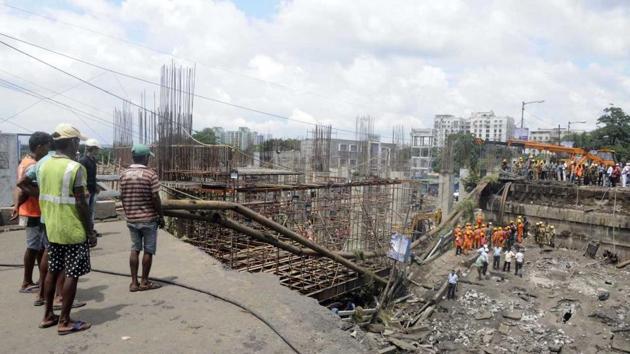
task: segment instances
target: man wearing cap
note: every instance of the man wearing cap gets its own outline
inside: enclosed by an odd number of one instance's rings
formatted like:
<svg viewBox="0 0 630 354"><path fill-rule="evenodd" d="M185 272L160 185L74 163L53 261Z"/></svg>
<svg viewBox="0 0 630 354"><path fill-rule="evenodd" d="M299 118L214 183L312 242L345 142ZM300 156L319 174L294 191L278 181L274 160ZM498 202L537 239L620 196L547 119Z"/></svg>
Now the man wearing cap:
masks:
<svg viewBox="0 0 630 354"><path fill-rule="evenodd" d="M91 324L81 321L75 321L70 318L70 312L76 294L78 278L90 272L90 255L88 242L92 228L85 192L86 182L86 172L84 166L73 160L79 147L79 142L84 138L77 129L67 124L61 124L56 127L53 137L56 153L45 161L38 169L37 178L39 189L39 200L42 216L45 220L48 243L48 270L45 283L45 314L39 328L46 328L58 324L58 335L64 335L89 329ZM53 300L58 278L65 272L66 277L62 291L63 300L60 316L56 316L53 311Z"/></svg>
<svg viewBox="0 0 630 354"><path fill-rule="evenodd" d="M92 225L94 225L94 218L96 195L98 191L96 180L97 169L96 156L100 148L99 142L95 139L88 139L85 143L85 154L79 161L86 169L87 188L89 195L88 203ZM92 230L92 233L96 234L95 230Z"/></svg>
<svg viewBox="0 0 630 354"><path fill-rule="evenodd" d="M164 226L164 221L159 194L160 186L158 177L155 171L147 167L149 159L153 155L148 147L137 143L132 149L133 164L121 174L120 180L121 198L132 243L130 258L130 267L132 281L129 288L131 292L150 290L161 288L160 284L149 281L149 275L152 263L152 257L156 253L157 235L157 229ZM142 261L142 280L138 283L139 253L144 250Z"/></svg>

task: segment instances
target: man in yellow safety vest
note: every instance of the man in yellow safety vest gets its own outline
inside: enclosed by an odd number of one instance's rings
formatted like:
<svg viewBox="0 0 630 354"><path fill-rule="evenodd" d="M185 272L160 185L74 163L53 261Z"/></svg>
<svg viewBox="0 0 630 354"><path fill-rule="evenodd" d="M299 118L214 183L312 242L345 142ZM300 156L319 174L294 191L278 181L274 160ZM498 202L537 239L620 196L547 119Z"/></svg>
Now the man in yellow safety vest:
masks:
<svg viewBox="0 0 630 354"><path fill-rule="evenodd" d="M37 171L40 209L45 222L48 241L48 271L44 285L46 302L44 318L40 324L41 329L58 325L58 334L63 335L90 329L91 324L81 321L75 321L70 318L70 311L76 294L78 278L90 272L90 257L88 240L93 241L91 220L86 199L86 169L75 160L80 140L84 139L77 129L68 124L59 124L52 135L56 154L44 162ZM60 316L56 316L53 311L53 300L57 279L65 271L66 279L61 292L63 300Z"/></svg>

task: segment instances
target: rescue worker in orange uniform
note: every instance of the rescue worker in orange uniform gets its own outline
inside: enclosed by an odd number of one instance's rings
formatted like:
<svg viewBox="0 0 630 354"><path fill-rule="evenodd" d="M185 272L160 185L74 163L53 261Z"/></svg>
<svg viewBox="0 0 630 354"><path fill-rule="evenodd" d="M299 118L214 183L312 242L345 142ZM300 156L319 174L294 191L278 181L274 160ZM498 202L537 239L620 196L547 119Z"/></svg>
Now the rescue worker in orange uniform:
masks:
<svg viewBox="0 0 630 354"><path fill-rule="evenodd" d="M517 241L519 244L522 243L523 239L524 229L524 224L520 217L517 220Z"/></svg>
<svg viewBox="0 0 630 354"><path fill-rule="evenodd" d="M503 248L506 237L506 232L502 227L498 227L498 232L497 243L499 246Z"/></svg>
<svg viewBox="0 0 630 354"><path fill-rule="evenodd" d="M467 223L466 226L464 233L464 254L467 254L467 250L468 251L472 249L473 241L473 233L472 228L470 223Z"/></svg>
<svg viewBox="0 0 630 354"><path fill-rule="evenodd" d="M494 227L496 228L493 228L492 237L492 244L493 246L498 245L499 240L499 236L498 227Z"/></svg>
<svg viewBox="0 0 630 354"><path fill-rule="evenodd" d="M481 227L484 221L484 217L483 212L478 212L476 218L476 226L477 228Z"/></svg>
<svg viewBox="0 0 630 354"><path fill-rule="evenodd" d="M481 229L479 227L475 227L473 231L473 249L479 249L481 246L481 232L480 234Z"/></svg>
<svg viewBox="0 0 630 354"><path fill-rule="evenodd" d="M461 225L457 225L455 229L454 230L455 243L456 251L456 256L458 256L463 253L462 252L463 242L464 244L463 233L461 227Z"/></svg>

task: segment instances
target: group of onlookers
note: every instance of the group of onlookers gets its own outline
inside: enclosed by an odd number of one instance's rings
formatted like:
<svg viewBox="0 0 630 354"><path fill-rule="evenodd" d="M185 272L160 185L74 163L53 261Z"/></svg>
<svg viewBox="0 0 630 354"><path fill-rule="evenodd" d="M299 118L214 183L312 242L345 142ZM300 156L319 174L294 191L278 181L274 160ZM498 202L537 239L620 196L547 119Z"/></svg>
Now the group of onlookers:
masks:
<svg viewBox="0 0 630 354"><path fill-rule="evenodd" d="M609 166L592 162L546 160L520 157L509 163L504 159L501 170L506 171L535 180L552 180L568 182L580 185L595 185L607 187L614 187L619 186L626 187L630 182L630 161L624 164L618 163Z"/></svg>
<svg viewBox="0 0 630 354"><path fill-rule="evenodd" d="M29 141L30 153L21 160L17 173L18 180L14 195L13 218L19 218L19 223L26 229L26 250L24 256L24 273L20 293L35 293L34 306L44 306L44 316L38 327L45 328L56 326L59 336L90 329L91 323L70 318L70 309L86 305L75 300L78 279L91 271L90 248L97 246L97 233L94 228L94 214L98 189L96 178L97 164L96 157L100 148L98 141L89 138L85 143L85 155L79 159L78 153L81 141L85 139L77 129L68 124L59 124L53 133L37 132L31 135ZM157 228L164 224L158 191L160 187L156 173L147 167L152 152L145 145L134 145L132 149L133 164L123 171L120 178L121 198L132 242L130 258L131 282L129 290L133 292L160 288L159 284L149 281L149 273L156 248ZM137 277L139 258L139 253L144 250L142 276L140 282ZM39 266L39 282L33 282L33 272L36 262ZM60 315L55 315L54 310L60 310Z"/></svg>

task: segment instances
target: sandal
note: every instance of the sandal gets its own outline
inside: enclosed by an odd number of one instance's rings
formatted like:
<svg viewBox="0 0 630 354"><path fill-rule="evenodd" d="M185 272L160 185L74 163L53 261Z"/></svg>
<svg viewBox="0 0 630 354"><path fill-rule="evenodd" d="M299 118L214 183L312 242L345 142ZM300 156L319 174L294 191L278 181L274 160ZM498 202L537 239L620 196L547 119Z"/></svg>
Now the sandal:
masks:
<svg viewBox="0 0 630 354"><path fill-rule="evenodd" d="M84 306L87 304L84 302L80 302L74 301L71 307L72 308L79 308ZM54 304L53 306L53 310L61 310L62 308L62 304Z"/></svg>
<svg viewBox="0 0 630 354"><path fill-rule="evenodd" d="M158 289L162 287L162 285L158 283L149 282L146 284L141 284L139 288L139 291L143 291L152 290Z"/></svg>
<svg viewBox="0 0 630 354"><path fill-rule="evenodd" d="M39 291L39 285L37 284L31 284L24 288L20 288L19 293L28 294L30 294L35 293Z"/></svg>
<svg viewBox="0 0 630 354"><path fill-rule="evenodd" d="M74 321L72 324L71 328L66 330L58 330L58 335L65 335L78 332L84 331L90 328L91 328L91 324L83 321Z"/></svg>
<svg viewBox="0 0 630 354"><path fill-rule="evenodd" d="M43 306L45 304L45 300L43 299L36 299L34 302L34 306Z"/></svg>
<svg viewBox="0 0 630 354"><path fill-rule="evenodd" d="M39 324L39 328L42 329L48 328L58 324L59 320L59 316L55 315L53 315L52 319L45 321L44 321Z"/></svg>

